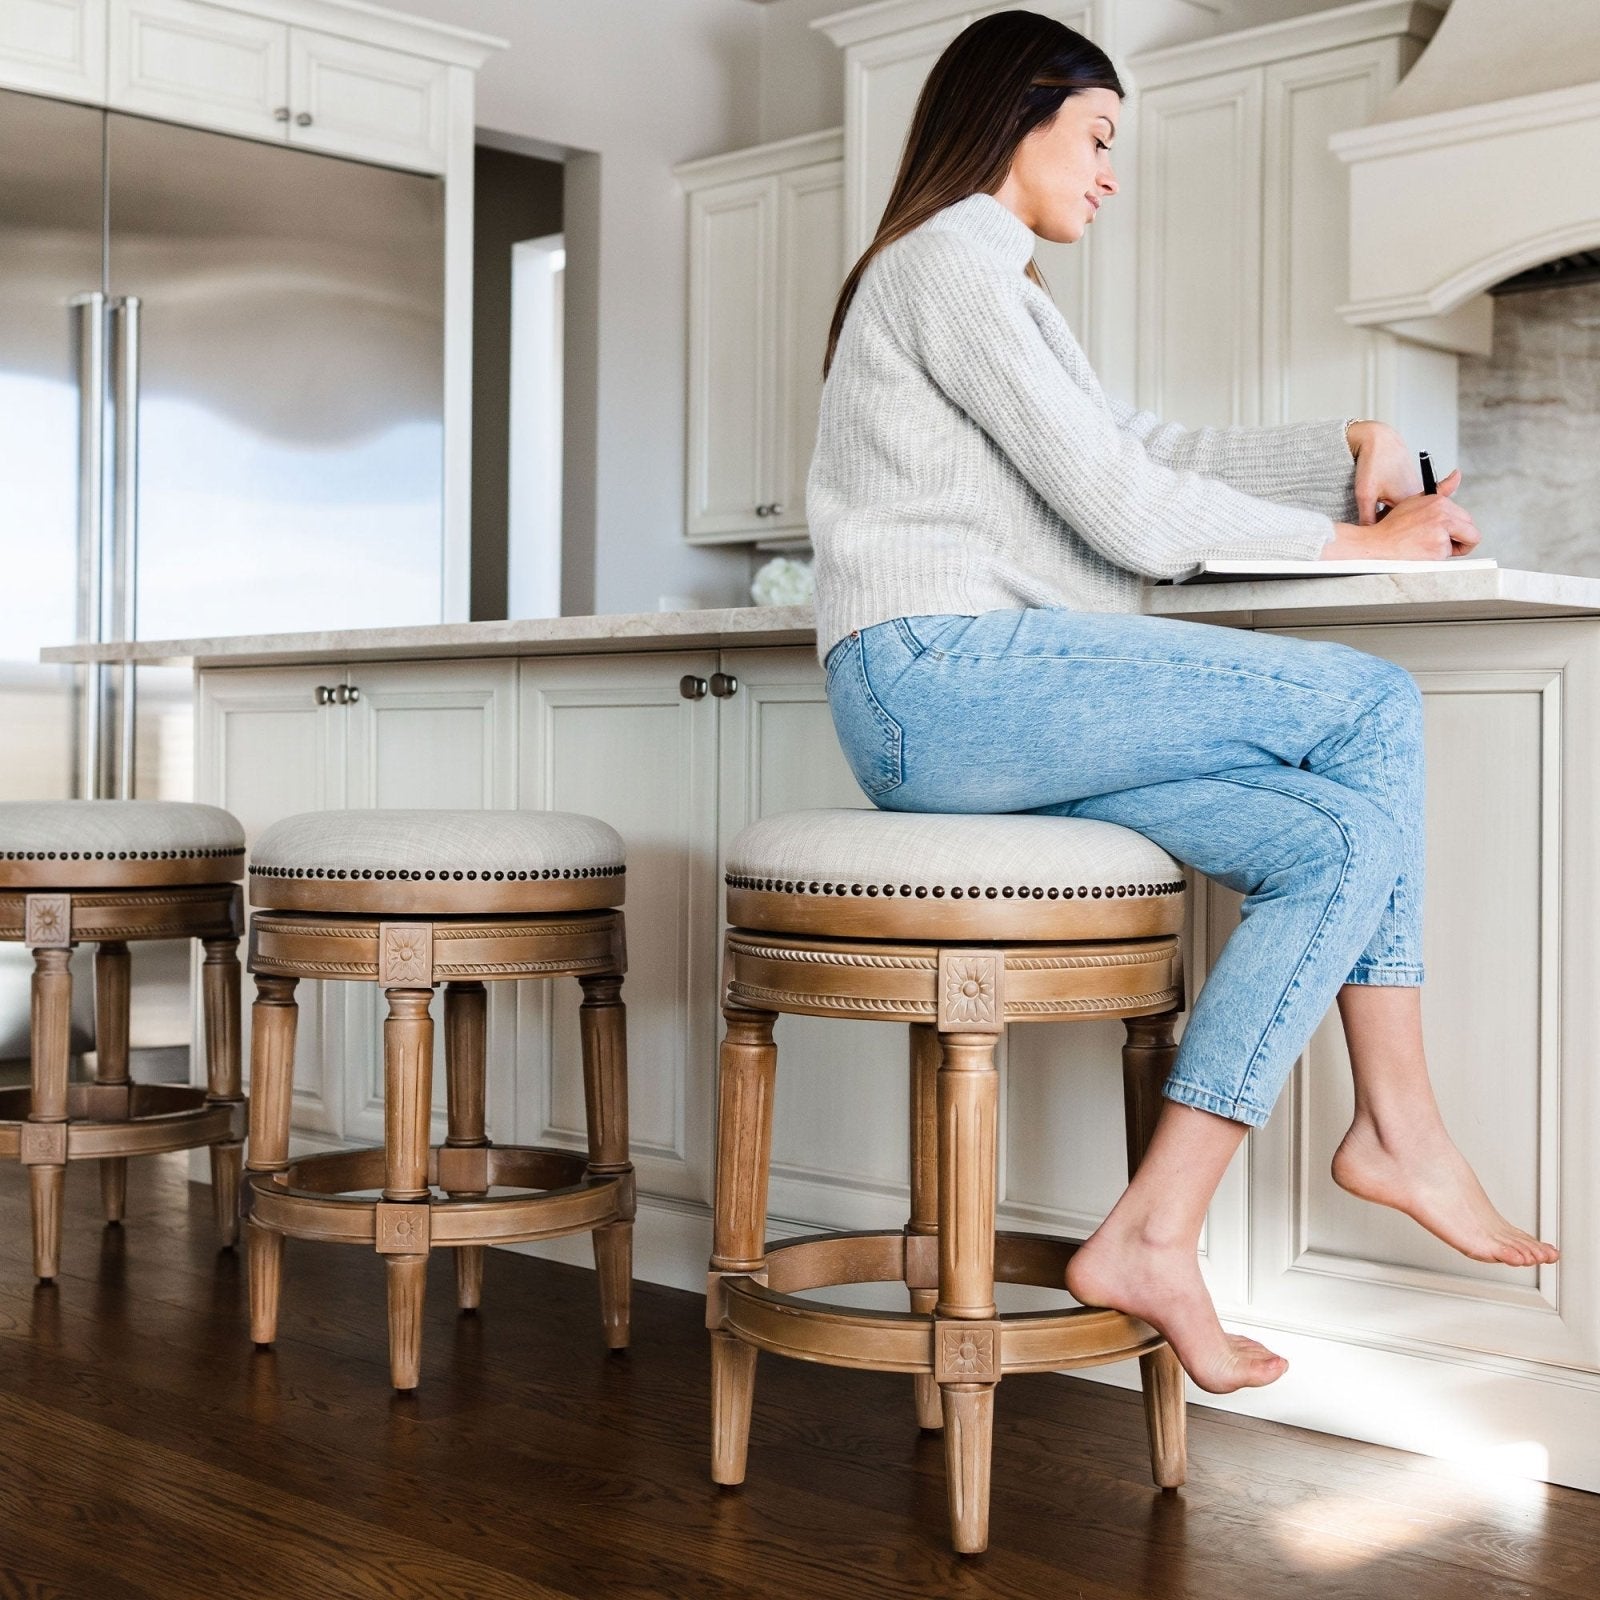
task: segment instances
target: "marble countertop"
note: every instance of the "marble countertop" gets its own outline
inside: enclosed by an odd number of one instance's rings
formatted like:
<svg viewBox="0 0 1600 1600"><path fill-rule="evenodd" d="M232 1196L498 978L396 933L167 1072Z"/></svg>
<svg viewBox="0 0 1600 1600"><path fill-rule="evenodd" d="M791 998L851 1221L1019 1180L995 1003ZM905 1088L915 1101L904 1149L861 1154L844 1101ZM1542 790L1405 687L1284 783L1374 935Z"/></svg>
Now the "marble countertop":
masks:
<svg viewBox="0 0 1600 1600"><path fill-rule="evenodd" d="M226 666L548 655L812 645L816 639L810 606L734 608L482 622L50 647L40 653L45 662L128 661L152 665ZM1314 577L1151 587L1148 592L1147 613L1242 627L1290 627L1600 615L1600 579L1502 568Z"/></svg>

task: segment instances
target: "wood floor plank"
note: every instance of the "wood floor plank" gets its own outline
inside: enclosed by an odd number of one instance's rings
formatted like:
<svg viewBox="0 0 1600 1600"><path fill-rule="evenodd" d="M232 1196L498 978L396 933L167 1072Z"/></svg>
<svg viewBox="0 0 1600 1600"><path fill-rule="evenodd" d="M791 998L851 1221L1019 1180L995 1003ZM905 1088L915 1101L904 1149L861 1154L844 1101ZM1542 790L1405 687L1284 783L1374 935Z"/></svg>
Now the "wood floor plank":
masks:
<svg viewBox="0 0 1600 1600"><path fill-rule="evenodd" d="M747 1485L724 1492L708 1483L708 1356L698 1296L638 1285L635 1349L620 1358L603 1352L593 1274L491 1250L481 1316L454 1312L447 1252L430 1270L420 1391L402 1399L387 1386L382 1263L370 1250L290 1244L280 1342L260 1353L246 1339L242 1262L215 1249L206 1190L186 1184L180 1158L134 1163L126 1227L102 1227L96 1186L70 1173L61 1279L41 1290L30 1279L25 1175L0 1169L0 1599L341 1596L749 1600L969 1597L1008 1600L1594 1600L1600 1593L1600 1499L1544 1486L1463 1481L1444 1464L1193 1407L1190 1485L1176 1495L1152 1489L1137 1396L1055 1376L1007 1380L998 1394L991 1551L972 1561L949 1553L940 1440L916 1433L908 1380L761 1357Z"/></svg>

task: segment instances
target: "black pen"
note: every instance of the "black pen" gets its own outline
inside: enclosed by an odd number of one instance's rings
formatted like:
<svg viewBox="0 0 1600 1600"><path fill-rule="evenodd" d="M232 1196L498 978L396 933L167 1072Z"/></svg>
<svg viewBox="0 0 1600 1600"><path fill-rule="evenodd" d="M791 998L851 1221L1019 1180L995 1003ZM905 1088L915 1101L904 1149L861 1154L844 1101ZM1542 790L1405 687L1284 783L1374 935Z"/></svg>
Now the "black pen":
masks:
<svg viewBox="0 0 1600 1600"><path fill-rule="evenodd" d="M1419 458L1424 494L1436 494L1436 484L1428 451L1419 451Z"/></svg>

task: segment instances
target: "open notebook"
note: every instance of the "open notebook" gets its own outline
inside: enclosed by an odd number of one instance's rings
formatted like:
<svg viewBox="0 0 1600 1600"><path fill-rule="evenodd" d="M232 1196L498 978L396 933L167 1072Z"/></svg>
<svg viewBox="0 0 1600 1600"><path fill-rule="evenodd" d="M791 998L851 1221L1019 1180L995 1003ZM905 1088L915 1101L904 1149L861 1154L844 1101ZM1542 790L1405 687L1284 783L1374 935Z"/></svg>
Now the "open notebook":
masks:
<svg viewBox="0 0 1600 1600"><path fill-rule="evenodd" d="M1339 575L1414 572L1497 568L1498 562L1492 558L1455 557L1441 560L1369 559L1300 560L1296 559L1214 558L1204 560L1193 574L1177 579L1158 579L1158 583L1187 584L1287 577L1322 577Z"/></svg>

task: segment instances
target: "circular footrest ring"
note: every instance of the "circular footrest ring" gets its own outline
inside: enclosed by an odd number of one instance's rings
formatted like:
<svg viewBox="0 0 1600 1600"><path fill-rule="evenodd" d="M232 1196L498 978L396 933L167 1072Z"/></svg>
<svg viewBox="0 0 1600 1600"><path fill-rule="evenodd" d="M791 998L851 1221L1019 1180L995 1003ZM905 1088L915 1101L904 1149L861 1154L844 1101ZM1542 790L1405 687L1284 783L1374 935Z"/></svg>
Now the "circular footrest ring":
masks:
<svg viewBox="0 0 1600 1600"><path fill-rule="evenodd" d="M1053 1311L1003 1314L990 1321L964 1323L923 1313L868 1310L801 1299L798 1291L865 1282L901 1282L915 1289L937 1289L938 1238L897 1233L825 1233L788 1241L768 1249L763 1282L747 1273L721 1276L722 1329L762 1349L803 1360L858 1369L933 1374L942 1381L995 1378L1007 1373L1086 1367L1146 1354L1164 1346L1163 1338L1142 1320L1108 1308L1074 1307ZM995 1281L1064 1290L1064 1271L1078 1243L1035 1234L1004 1232L996 1234Z"/></svg>
<svg viewBox="0 0 1600 1600"><path fill-rule="evenodd" d="M532 1146L487 1146L430 1148L427 1175L429 1186L467 1193L451 1198L431 1193L425 1202L387 1202L351 1191L381 1190L385 1181L385 1156L381 1147L320 1153L304 1157L280 1173L246 1172L245 1185L251 1218L257 1225L291 1237L395 1249L381 1236L380 1215L425 1210L427 1225L414 1231L420 1247L452 1247L528 1241L561 1236L631 1219L635 1209L633 1171L591 1174L583 1154ZM495 1186L540 1191L498 1196L480 1192Z"/></svg>
<svg viewBox="0 0 1600 1600"><path fill-rule="evenodd" d="M35 1124L28 1121L32 1095L27 1087L0 1088L0 1158L26 1156L26 1144L42 1128L65 1128L64 1161L151 1155L243 1139L243 1102L212 1102L203 1088L178 1084L125 1084L73 1083L68 1086L68 1121L56 1124Z"/></svg>

